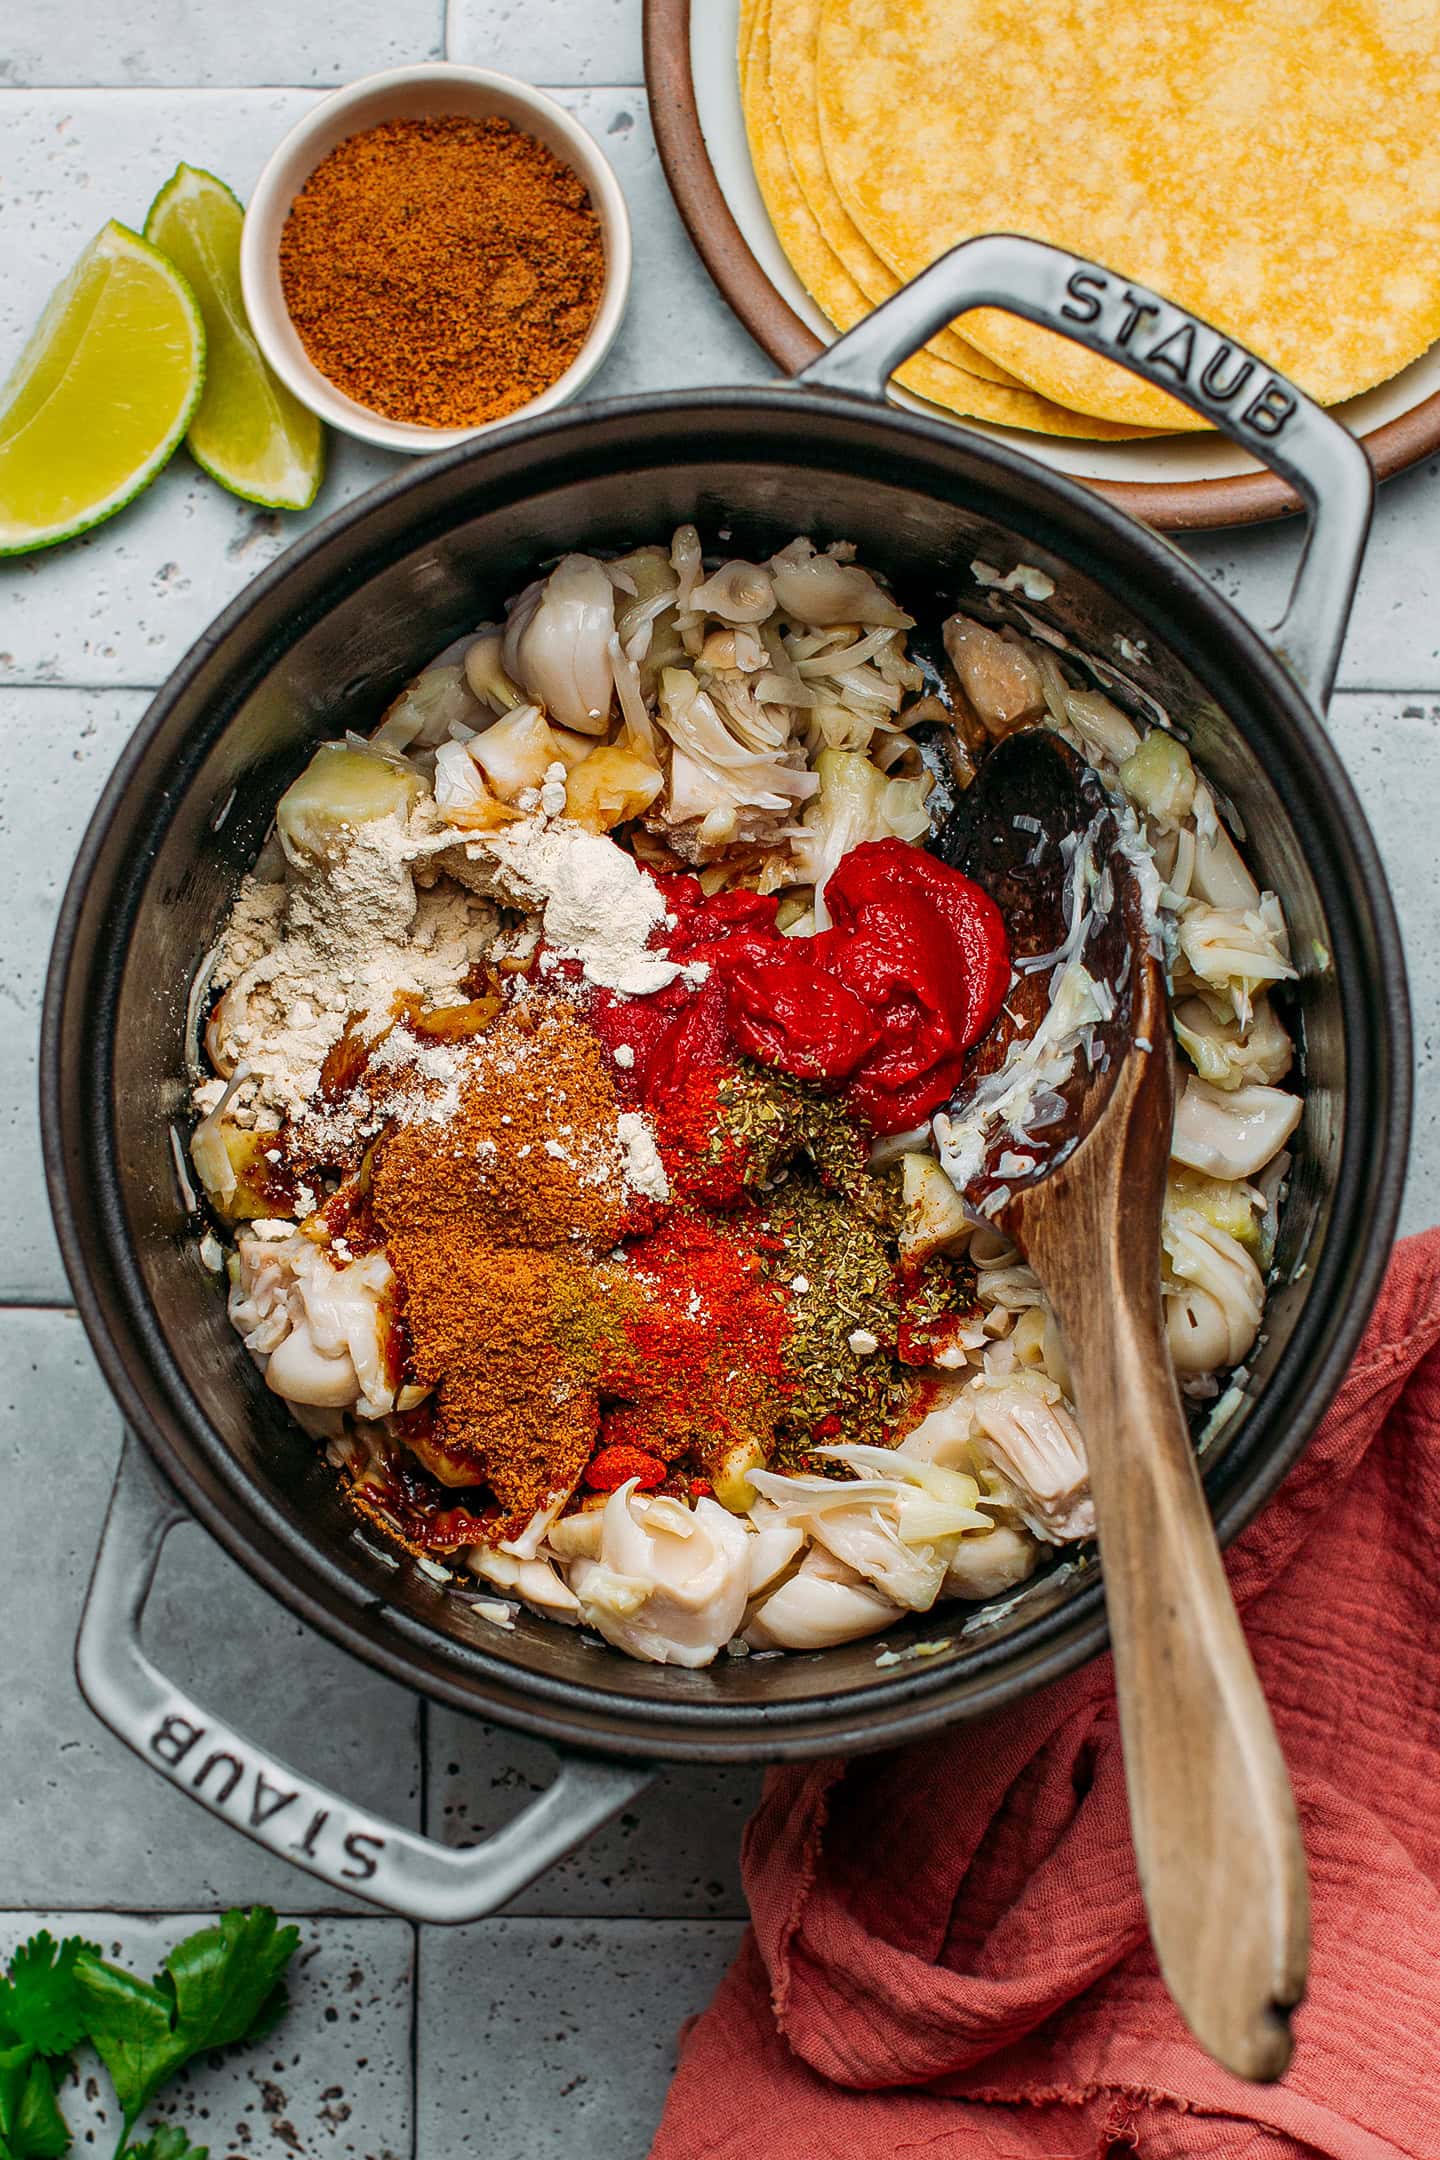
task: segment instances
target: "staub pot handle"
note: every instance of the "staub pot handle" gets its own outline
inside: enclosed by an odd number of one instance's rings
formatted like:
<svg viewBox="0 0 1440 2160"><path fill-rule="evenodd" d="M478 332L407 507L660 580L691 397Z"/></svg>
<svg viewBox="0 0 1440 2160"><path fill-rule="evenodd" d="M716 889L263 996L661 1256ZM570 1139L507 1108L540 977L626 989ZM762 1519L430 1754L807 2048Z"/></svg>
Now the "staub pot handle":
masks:
<svg viewBox="0 0 1440 2160"><path fill-rule="evenodd" d="M1310 524L1286 612L1269 637L1315 709L1323 715L1334 680L1373 509L1374 473L1363 447L1340 422L1249 350L1155 292L1056 247L1018 235L996 234L961 242L881 305L796 377L796 383L882 400L893 371L952 319L976 307L995 307L1026 318L1108 358L1183 402L1290 483L1310 512Z"/></svg>
<svg viewBox="0 0 1440 2160"><path fill-rule="evenodd" d="M363 1810L274 1757L199 1704L157 1670L139 1645L140 1621L165 1538L189 1514L132 1435L127 1435L76 1643L76 1670L81 1692L102 1721L151 1766L229 1825L335 1888L417 1921L454 1924L478 1919L494 1911L609 1819L657 1775L652 1767L564 1752L556 1779L505 1828L473 1848L450 1848Z"/></svg>

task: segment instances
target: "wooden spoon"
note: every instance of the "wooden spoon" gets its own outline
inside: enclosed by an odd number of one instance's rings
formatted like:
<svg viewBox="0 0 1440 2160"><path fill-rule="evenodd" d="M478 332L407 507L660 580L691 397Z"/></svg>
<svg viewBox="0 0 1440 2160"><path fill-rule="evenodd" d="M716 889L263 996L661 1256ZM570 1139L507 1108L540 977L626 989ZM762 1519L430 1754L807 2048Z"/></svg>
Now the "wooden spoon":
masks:
<svg viewBox="0 0 1440 2160"><path fill-rule="evenodd" d="M1133 866L1119 848L1116 820L1096 776L1049 731L1031 731L997 746L937 842L937 851L990 890L1006 911L1017 959L1049 953L1065 942L1067 858L1087 845L1097 873L1111 877L1114 903L1083 949L1086 968L1115 991L1115 1016L1096 1030L1096 1056L1065 1089L1065 1113L1024 1147L1035 1167L1015 1175L1017 1141L989 1151L975 1198L1018 1246L1043 1282L1066 1339L1080 1424L1086 1440L1110 1628L1133 1838L1154 1948L1168 1989L1197 2040L1219 2063L1248 2080L1278 2079L1291 2057L1289 2013L1304 1994L1309 1942L1308 1889L1298 1821L1284 1761L1227 1585L1169 1357L1160 1286L1160 1231L1174 1103L1173 1054L1163 969ZM1048 1001L1048 967L1022 976L1000 1035L987 1046L976 1076L999 1064L1014 1033L1031 1033Z"/></svg>

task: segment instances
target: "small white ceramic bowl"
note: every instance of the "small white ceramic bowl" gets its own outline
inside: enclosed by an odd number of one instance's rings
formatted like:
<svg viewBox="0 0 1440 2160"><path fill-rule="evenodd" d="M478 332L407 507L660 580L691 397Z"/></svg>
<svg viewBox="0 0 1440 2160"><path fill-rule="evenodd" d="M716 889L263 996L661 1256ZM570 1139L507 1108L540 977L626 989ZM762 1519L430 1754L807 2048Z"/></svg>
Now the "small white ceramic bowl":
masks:
<svg viewBox="0 0 1440 2160"><path fill-rule="evenodd" d="M603 362L618 329L629 289L632 255L628 210L614 172L589 133L553 99L515 78L470 67L431 64L383 72L358 81L324 99L286 135L263 169L245 215L241 243L241 284L253 333L268 363L299 399L332 426L383 448L422 455L486 434L516 418L551 410L576 395ZM386 121L444 116L501 117L545 145L583 179L601 224L606 264L601 300L590 331L574 362L548 389L504 417L468 428L444 429L399 422L378 414L347 396L313 364L302 344L285 305L279 269L279 242L292 203L316 167L341 141Z"/></svg>

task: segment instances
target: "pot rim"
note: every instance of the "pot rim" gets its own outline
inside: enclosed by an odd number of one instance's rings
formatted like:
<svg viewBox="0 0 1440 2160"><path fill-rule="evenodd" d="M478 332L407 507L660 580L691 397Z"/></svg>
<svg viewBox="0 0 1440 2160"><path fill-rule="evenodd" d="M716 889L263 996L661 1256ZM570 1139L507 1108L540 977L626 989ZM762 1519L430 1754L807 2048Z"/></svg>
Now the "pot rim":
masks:
<svg viewBox="0 0 1440 2160"><path fill-rule="evenodd" d="M1044 519L1051 529L1030 536L1108 587L1107 569L1130 569L1147 589L1168 583L1291 723L1314 795L1349 852L1348 904L1373 939L1379 968L1372 984L1338 973L1349 1065L1335 1209L1304 1308L1276 1369L1245 1421L1262 1429L1236 1487L1214 1511L1222 1545L1254 1516L1298 1457L1333 1397L1366 1323L1387 1264L1404 1183L1411 1096L1409 1012L1398 924L1378 853L1344 767L1308 702L1267 641L1170 543L1090 491L999 443L834 392L780 383L769 387L679 391L609 400L516 421L500 435L437 453L333 512L248 584L200 635L152 701L112 772L82 840L62 903L44 995L40 1064L43 1155L57 1234L79 1314L113 1395L167 1478L226 1551L286 1607L353 1655L424 1695L558 1743L636 1758L723 1761L803 1758L894 1745L988 1711L1072 1670L1106 1645L1100 1574L1062 1605L1031 1617L1008 1639L968 1646L963 1681L942 1657L895 1667L838 1696L758 1705L645 1700L527 1672L386 1605L291 1524L218 1439L173 1364L133 1263L110 1142L109 1103L63 1068L64 1025L74 987L116 935L79 945L89 888L107 838L155 739L215 654L271 596L340 539L356 536L384 510L474 464L479 479L496 454L595 446L606 429L659 421L703 423L718 410L755 421L782 419L799 445L806 426L843 420L889 448L919 451L959 489L983 472L1021 533ZM73 1205L67 1166L92 1128L107 1189ZM354 550L349 566L367 578L383 568L383 549ZM1331 1291L1323 1333L1317 1299L1323 1282ZM1150 603L1163 635L1165 601L1157 591ZM1195 652L1188 663L1205 682L1207 655ZM1342 1250L1341 1232L1359 1225L1364 1235Z"/></svg>

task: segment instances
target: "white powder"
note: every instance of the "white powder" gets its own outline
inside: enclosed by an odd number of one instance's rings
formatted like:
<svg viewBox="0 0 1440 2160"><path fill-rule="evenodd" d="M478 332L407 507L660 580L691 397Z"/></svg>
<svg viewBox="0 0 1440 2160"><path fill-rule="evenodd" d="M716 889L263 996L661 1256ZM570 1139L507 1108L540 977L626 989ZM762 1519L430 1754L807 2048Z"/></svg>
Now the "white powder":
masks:
<svg viewBox="0 0 1440 2160"><path fill-rule="evenodd" d="M362 1079L337 1102L318 1097L295 1114L293 1130L301 1148L321 1159L337 1159L362 1147L392 1121L402 1125L444 1125L460 1111L462 1085L478 1051L475 1038L446 1043L419 1040L404 1029L396 1028L370 1053Z"/></svg>
<svg viewBox="0 0 1440 2160"><path fill-rule="evenodd" d="M391 1032L368 1059L368 1068L381 1072L413 1072L423 1078L449 1086L455 1080L460 1067L462 1054L459 1044L443 1041L422 1041L404 1033Z"/></svg>
<svg viewBox="0 0 1440 2160"><path fill-rule="evenodd" d="M591 983L627 995L647 995L665 987L681 972L680 965L648 950L648 939L667 919L657 886L626 851L604 836L589 834L573 824L530 818L486 837L485 850L496 866L493 887L496 897L542 914L545 940L557 954L581 962L584 977Z"/></svg>
<svg viewBox="0 0 1440 2160"><path fill-rule="evenodd" d="M624 1174L627 1185L638 1194L660 1202L668 1200L670 1192L667 1176L648 1120L639 1112L622 1112L617 1119L617 1132L624 1155Z"/></svg>
<svg viewBox="0 0 1440 2160"><path fill-rule="evenodd" d="M423 1042L399 1028L388 1035L371 1056L366 1072L386 1075L405 1089L397 1094L393 1085L385 1091L385 1113L403 1124L446 1123L460 1111L461 1084L474 1053L474 1041Z"/></svg>
<svg viewBox="0 0 1440 2160"><path fill-rule="evenodd" d="M376 1033L387 1023L397 995L409 992L439 1003L463 1001L462 978L495 942L496 915L489 903L442 876L427 890L417 891L411 863L424 849L397 815L357 827L345 848L313 872L278 883L245 880L225 933L212 977L212 986L225 991L211 1030L222 1068L246 1060L254 1073L235 1109L239 1121L270 1125L303 1106L318 1088L320 1065L352 1012L367 1012Z"/></svg>

